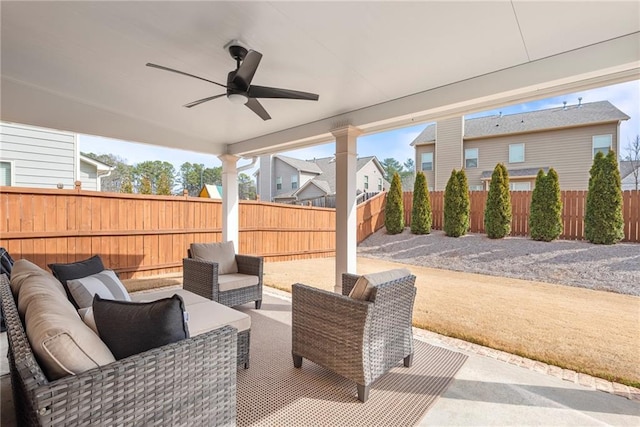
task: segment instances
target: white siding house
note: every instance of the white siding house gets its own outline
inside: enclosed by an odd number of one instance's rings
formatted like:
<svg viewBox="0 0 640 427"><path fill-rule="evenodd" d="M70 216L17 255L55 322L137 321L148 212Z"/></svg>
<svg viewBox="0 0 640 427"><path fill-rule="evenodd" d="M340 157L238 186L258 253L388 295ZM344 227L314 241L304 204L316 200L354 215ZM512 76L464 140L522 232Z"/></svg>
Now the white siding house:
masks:
<svg viewBox="0 0 640 427"><path fill-rule="evenodd" d="M0 185L7 186L46 188L60 188L73 189L76 181L82 181L82 189L100 191L100 177L108 175L113 168L103 163L94 160L80 154L76 134L69 132L11 123L0 123Z"/></svg>

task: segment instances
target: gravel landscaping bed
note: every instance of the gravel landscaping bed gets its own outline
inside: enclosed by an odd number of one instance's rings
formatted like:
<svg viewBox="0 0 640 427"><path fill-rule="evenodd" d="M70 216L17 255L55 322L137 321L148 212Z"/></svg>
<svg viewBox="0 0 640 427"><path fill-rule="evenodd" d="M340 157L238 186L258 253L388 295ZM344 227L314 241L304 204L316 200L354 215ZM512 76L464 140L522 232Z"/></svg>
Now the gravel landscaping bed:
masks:
<svg viewBox="0 0 640 427"><path fill-rule="evenodd" d="M630 243L619 243L615 245L595 245L587 242L558 240L553 242L539 242L523 237L512 237L494 240L483 234L471 234L457 238L446 237L442 231L434 231L428 235L413 235L408 228L398 235L388 235L383 227L359 245L357 255L415 265L459 271L539 281L640 296L640 244Z"/></svg>

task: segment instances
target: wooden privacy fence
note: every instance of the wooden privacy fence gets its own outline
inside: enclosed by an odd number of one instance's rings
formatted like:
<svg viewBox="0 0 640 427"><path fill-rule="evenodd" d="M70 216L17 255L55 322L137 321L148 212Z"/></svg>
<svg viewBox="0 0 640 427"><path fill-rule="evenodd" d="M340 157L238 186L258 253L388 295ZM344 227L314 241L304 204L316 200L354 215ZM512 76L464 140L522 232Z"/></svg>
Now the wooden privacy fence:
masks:
<svg viewBox="0 0 640 427"><path fill-rule="evenodd" d="M99 254L107 266L119 272L123 278L127 278L181 271L183 258L190 243L220 241L222 237L222 210L220 201L202 198L171 196L148 196L73 190L53 190L0 187L0 245L6 248L15 259L26 258L44 268L48 263L71 262ZM335 210L241 200L239 205L239 253L263 255L266 261L276 261L335 255Z"/></svg>
<svg viewBox="0 0 640 427"><path fill-rule="evenodd" d="M561 199L563 204L562 219L564 228L560 238L568 240L584 240L584 219L587 191L561 191ZM624 242L640 242L640 190L623 191ZM512 236L525 236L529 234L528 220L532 191L516 191L511 193L512 211ZM471 191L470 196L470 232L477 233L484 233L484 210L488 192L484 191ZM430 198L433 216L433 229L442 230L444 217L444 192L430 192ZM403 199L406 226L410 225L413 194L409 192L404 192ZM384 222L384 215L380 221Z"/></svg>
<svg viewBox="0 0 640 427"><path fill-rule="evenodd" d="M99 254L107 266L116 270L125 278L138 277L181 271L183 258L190 243L220 241L222 237L222 210L220 201L202 198L171 196L148 196L73 190L53 190L0 187L0 242L16 259L26 258L43 267L50 263L71 262ZM242 200L239 205L239 253L263 255L267 262L331 256L335 255L335 210ZM586 191L562 191L564 230L563 239L584 239L584 217ZM384 225L384 212L386 193L380 193L357 207L357 241L361 242ZM626 242L640 242L640 191L624 191L623 200ZM527 236L531 192L512 192L513 215L512 235ZM471 195L471 232L484 233L483 214L487 193L473 191ZM433 229L443 229L443 192L432 192ZM412 193L403 193L406 224L410 225Z"/></svg>

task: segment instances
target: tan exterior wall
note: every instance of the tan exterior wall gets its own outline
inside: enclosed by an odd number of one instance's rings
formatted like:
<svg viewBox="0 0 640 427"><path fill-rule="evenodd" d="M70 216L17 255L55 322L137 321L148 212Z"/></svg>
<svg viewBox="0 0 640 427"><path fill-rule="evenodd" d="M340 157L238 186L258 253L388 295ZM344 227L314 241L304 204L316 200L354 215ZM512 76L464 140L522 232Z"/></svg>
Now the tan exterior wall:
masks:
<svg viewBox="0 0 640 427"><path fill-rule="evenodd" d="M453 169L458 169L461 167L463 158L462 138L463 134L463 117L455 117L436 122L436 153L438 160L435 172L435 181L434 186L436 191L444 190Z"/></svg>
<svg viewBox="0 0 640 427"><path fill-rule="evenodd" d="M592 136L612 134L612 143L614 152L618 153L618 124L605 124L516 135L511 135L481 139L469 140L464 142L464 149L473 148L478 148L478 168L465 169L470 186L482 184L481 175L483 171L492 171L497 163L503 162L509 170L516 169L553 167L558 173L562 190L588 190L589 171L593 160ZM509 163L509 144L525 143L525 161L520 163Z"/></svg>
<svg viewBox="0 0 640 427"><path fill-rule="evenodd" d="M430 191L434 191L435 187L435 169L436 163L435 143L419 145L415 148L416 152L416 156L415 161L417 171L422 171L422 153L433 153L433 166L432 170L424 171L427 181L427 185Z"/></svg>

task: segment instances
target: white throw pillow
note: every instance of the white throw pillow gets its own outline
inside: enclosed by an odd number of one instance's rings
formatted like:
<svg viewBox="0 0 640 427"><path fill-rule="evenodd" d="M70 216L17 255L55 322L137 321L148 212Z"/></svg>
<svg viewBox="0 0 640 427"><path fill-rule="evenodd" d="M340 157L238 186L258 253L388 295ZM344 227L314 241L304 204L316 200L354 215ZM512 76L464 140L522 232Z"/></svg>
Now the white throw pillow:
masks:
<svg viewBox="0 0 640 427"><path fill-rule="evenodd" d="M117 276L112 270L105 270L99 273L79 279L67 280L67 286L79 309L90 307L92 306L94 295L98 294L101 298L125 301L132 301L126 289Z"/></svg>

